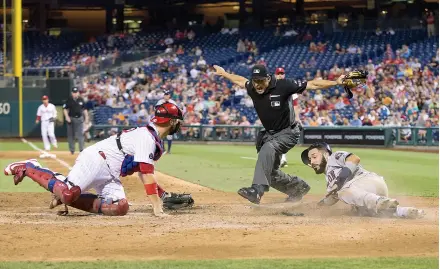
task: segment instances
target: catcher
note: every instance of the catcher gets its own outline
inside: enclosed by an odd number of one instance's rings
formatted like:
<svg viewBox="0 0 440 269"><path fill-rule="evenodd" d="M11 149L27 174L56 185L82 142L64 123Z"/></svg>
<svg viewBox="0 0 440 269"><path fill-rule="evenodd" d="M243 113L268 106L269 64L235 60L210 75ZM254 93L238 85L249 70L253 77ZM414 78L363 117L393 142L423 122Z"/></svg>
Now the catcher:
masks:
<svg viewBox="0 0 440 269"><path fill-rule="evenodd" d="M413 207L401 207L396 199L389 198L387 185L384 179L380 176L363 168L360 163L360 158L354 154L343 151L332 152L331 147L326 143L320 142L313 144L308 148L302 152L301 157L303 163L313 169L317 174L321 174L325 173L327 184L327 195L317 204L321 206L325 205L330 206L336 203L340 200L350 205L360 216L376 216L408 218L414 219L424 217L424 211Z"/></svg>
<svg viewBox="0 0 440 269"><path fill-rule="evenodd" d="M325 89L343 84L350 99L353 95L350 89L366 81L366 73L361 71L351 72L345 76L340 76L336 81L322 80L316 80L308 81L288 79L278 79L269 73L265 65L255 65L252 69L250 79L226 72L222 67L214 65L216 75L222 76L238 86L246 89L248 94L252 99L255 109L264 129L260 131L256 139L256 146L258 157L254 173L253 181L251 187L244 187L238 190L238 194L252 203L259 204L262 196L272 187L288 195L288 201L293 202L299 201L310 191L310 186L302 179L294 175L288 175L279 169L282 154L286 153L298 143L301 131L301 125L295 122L295 117L291 117L292 105L290 97L294 94L299 94L307 90Z"/></svg>
<svg viewBox="0 0 440 269"><path fill-rule="evenodd" d="M156 107L155 115L147 126L135 128L118 133L87 148L81 152L68 176L65 177L48 169L43 169L36 159L11 163L4 170L5 175L12 175L16 186L27 176L54 195L54 199L49 207L53 208L62 204L67 205L88 212L112 216L121 216L127 214L129 206L120 177L131 175L136 172L144 186L145 191L153 206L153 212L155 216L161 217L166 215L163 211L163 205L171 209L194 205L191 195L169 194L158 185L154 172L155 168L154 164L161 156L163 151L162 138L175 133L179 130L183 116L181 109L174 104L168 102ZM85 193L92 188L96 190L97 194Z"/></svg>

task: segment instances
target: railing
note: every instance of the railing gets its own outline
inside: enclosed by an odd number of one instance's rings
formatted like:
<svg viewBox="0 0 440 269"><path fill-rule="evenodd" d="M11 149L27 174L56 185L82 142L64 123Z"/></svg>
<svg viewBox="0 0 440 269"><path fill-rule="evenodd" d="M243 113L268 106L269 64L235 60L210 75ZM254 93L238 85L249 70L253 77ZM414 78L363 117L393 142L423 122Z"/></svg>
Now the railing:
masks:
<svg viewBox="0 0 440 269"><path fill-rule="evenodd" d="M347 145L380 146L391 147L396 145L405 146L439 146L439 128L403 127L305 127L300 138L300 144L309 144L320 141L325 141L331 144ZM242 126L220 125L184 125L180 132L174 135L174 140L185 141L213 141L236 142L254 142L258 133L263 127L261 126ZM92 129L93 135L96 139L103 139L115 134L124 129L128 129L137 126L94 125Z"/></svg>
<svg viewBox="0 0 440 269"><path fill-rule="evenodd" d="M37 68L31 67L27 67L23 68L23 76L37 76L49 78L52 77L82 77L120 68L125 64L130 64L134 62L158 55L163 52L152 50L131 50L129 51L124 51L120 56L114 56L110 54L106 56L97 57L97 61L94 63L86 65L81 64L66 66L54 66Z"/></svg>

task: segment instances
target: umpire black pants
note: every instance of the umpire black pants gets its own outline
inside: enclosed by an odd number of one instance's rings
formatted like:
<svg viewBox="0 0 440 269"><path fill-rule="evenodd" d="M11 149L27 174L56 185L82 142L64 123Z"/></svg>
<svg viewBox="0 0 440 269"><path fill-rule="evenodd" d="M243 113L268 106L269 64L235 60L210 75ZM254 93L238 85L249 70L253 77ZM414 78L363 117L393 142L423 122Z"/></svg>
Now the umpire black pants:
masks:
<svg viewBox="0 0 440 269"><path fill-rule="evenodd" d="M84 138L83 129L84 117L82 116L78 118L71 117L71 123L67 123L67 130L69 149L71 153L75 152L75 137L79 144L79 151L81 152L84 148Z"/></svg>
<svg viewBox="0 0 440 269"><path fill-rule="evenodd" d="M302 128L300 124L296 124L291 127L282 130L278 132L263 130L259 132L256 142L258 157L254 173L253 184L264 185L267 192L270 186L288 195L293 195L297 192L298 183L306 184L303 180L295 176L289 175L280 170L281 154L285 154L297 144L300 137Z"/></svg>

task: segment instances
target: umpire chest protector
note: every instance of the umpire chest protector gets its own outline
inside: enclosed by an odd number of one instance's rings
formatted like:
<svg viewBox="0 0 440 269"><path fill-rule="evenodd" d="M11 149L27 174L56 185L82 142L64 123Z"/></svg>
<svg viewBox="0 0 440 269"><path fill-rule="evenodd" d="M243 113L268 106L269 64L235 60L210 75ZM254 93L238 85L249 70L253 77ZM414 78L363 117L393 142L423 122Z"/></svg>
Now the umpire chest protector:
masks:
<svg viewBox="0 0 440 269"><path fill-rule="evenodd" d="M251 81L246 82L246 87L248 95L252 98L255 109L265 129L273 131L279 131L287 128L291 125L290 118L290 106L294 105L289 102L291 94L301 93L306 89L307 82L299 80L282 79L278 80L273 76L271 76L271 80L267 89L263 94L258 94L254 88Z"/></svg>
<svg viewBox="0 0 440 269"><path fill-rule="evenodd" d="M123 150L123 148L121 143L120 138L124 131L122 131L117 134L116 141L118 149L125 155L125 157L122 163L121 168L121 176L123 177L128 175L132 175L134 172L138 172L139 170L139 163L134 161L134 156L132 155L126 154ZM151 133L155 141L156 146L154 154L151 158L155 161L159 160L161 156L163 153L163 146L162 141L157 134L154 128L148 125L145 128Z"/></svg>

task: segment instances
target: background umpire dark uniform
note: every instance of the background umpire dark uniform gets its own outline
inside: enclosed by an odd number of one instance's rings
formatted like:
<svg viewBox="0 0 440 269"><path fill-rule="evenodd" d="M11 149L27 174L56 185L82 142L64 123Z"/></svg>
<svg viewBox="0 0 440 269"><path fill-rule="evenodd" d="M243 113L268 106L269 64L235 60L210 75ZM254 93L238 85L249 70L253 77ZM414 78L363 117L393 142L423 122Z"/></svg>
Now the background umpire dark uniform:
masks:
<svg viewBox="0 0 440 269"><path fill-rule="evenodd" d="M80 153L84 148L84 141L83 126L84 122L88 122L88 116L87 111L84 107L84 100L79 96L79 92L78 88L74 87L71 95L68 99L63 106L64 114L65 118L67 122L67 129L69 148L70 151L73 155L75 151L75 142L74 137L78 140Z"/></svg>
<svg viewBox="0 0 440 269"><path fill-rule="evenodd" d="M255 169L253 183L251 187L241 188L238 192L241 196L254 203L259 203L264 192L269 190L269 186L289 195L289 201L299 201L310 190L310 186L303 180L296 176L286 174L280 170L281 155L286 153L297 144L302 128L300 124L294 121L295 117L291 114L293 110L289 108L292 104L288 101L291 94L300 93L307 89L313 89L326 88L342 84L342 76L336 81L321 80L308 82L300 80L284 79L277 80L274 76L269 75L266 67L262 65L255 65L252 69L252 73L250 81L243 77L236 75L227 73L224 69L218 66L214 66L217 75L220 75L230 80L236 84L247 89L247 93L252 99L257 113L263 125L264 129L258 134L256 144L258 155L258 159Z"/></svg>

